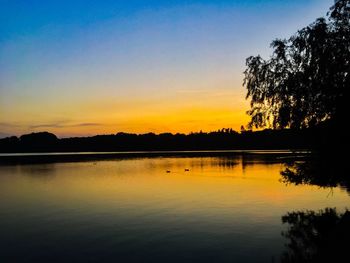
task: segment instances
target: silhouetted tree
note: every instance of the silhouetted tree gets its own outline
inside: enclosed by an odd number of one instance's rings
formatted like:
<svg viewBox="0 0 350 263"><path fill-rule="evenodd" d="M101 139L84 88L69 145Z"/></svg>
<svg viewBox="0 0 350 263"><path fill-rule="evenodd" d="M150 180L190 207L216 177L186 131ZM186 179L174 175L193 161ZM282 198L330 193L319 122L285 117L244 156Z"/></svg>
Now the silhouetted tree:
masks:
<svg viewBox="0 0 350 263"><path fill-rule="evenodd" d="M300 30L287 40L278 39L272 42L273 53L269 60L265 60L259 56L250 56L246 61L244 84L247 88L247 97L251 102L251 108L247 113L252 117L248 127L262 127L267 126L275 128L301 128L314 126L328 120L342 123L345 115L347 98L345 94L345 89L350 87L350 0L340 0L332 7L326 18L320 18L308 26Z"/></svg>
<svg viewBox="0 0 350 263"><path fill-rule="evenodd" d="M37 133L33 133L20 136L19 140L20 144L27 148L35 148L37 152L38 151L50 151L58 142L58 138L54 134L47 132L39 132Z"/></svg>

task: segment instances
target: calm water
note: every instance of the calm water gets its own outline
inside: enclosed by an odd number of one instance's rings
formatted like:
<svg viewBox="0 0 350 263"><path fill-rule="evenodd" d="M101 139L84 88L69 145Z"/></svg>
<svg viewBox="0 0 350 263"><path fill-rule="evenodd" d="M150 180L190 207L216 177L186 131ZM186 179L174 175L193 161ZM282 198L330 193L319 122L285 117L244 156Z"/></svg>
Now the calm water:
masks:
<svg viewBox="0 0 350 263"><path fill-rule="evenodd" d="M349 207L350 195L341 188L322 188L315 186L295 186L282 183L280 173L285 157L264 159L260 156L247 158L238 155L231 157L183 157L119 159L93 162L55 163L47 164L0 166L0 262L277 262L288 241L280 233L286 229L280 218L289 212L311 210L317 211L329 207L336 207L340 212Z"/></svg>

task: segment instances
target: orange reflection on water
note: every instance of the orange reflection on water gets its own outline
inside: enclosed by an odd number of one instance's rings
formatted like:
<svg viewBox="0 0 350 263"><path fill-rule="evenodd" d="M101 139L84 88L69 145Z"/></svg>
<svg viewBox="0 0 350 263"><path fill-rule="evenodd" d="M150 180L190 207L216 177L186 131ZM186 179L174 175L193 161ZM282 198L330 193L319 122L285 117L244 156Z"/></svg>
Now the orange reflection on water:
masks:
<svg viewBox="0 0 350 263"><path fill-rule="evenodd" d="M159 158L131 159L108 161L72 163L63 163L40 165L30 165L0 168L1 174L0 180L1 196L11 203L30 203L59 206L63 209L76 208L82 209L89 213L99 212L116 213L129 211L162 214L166 213L191 214L195 216L214 216L229 220L238 215L264 220L274 215L278 218L282 214L289 210L308 209L317 210L325 207L346 206L349 200L347 193L337 188L330 193L330 189L321 189L315 186L300 186L286 185L280 181L280 172L283 167L281 163L269 163L253 160L246 160L238 156L233 158L214 157L192 158Z"/></svg>

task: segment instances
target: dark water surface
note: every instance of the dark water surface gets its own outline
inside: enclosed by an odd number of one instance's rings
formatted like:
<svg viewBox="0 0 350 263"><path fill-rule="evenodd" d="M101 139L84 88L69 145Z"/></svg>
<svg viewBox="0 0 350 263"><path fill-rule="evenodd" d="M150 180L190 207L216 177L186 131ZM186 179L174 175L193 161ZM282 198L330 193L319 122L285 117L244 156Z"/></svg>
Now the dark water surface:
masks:
<svg viewBox="0 0 350 263"><path fill-rule="evenodd" d="M342 211L349 206L350 197L346 191L340 188L323 188L307 185L287 185L281 181L280 172L283 168L284 154L275 154L273 158L264 158L265 153L248 157L232 153L232 156L207 157L166 157L114 159L84 162L4 165L0 165L0 262L278 262L287 242L280 232L287 230L281 219L287 212L312 210L316 211L329 207Z"/></svg>

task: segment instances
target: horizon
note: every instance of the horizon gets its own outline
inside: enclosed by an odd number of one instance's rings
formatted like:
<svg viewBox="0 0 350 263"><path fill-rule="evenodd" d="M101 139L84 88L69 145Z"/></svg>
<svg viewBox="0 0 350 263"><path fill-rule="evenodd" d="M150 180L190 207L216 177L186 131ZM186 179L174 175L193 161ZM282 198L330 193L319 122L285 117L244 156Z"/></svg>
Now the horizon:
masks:
<svg viewBox="0 0 350 263"><path fill-rule="evenodd" d="M301 28L313 22L317 18L326 15L334 0L290 1L271 0L229 1L225 0L215 1L173 1L166 3L159 1L135 1L106 1L102 3L75 1L73 5L68 1L52 1L48 3L33 1L5 1L1 10L0 45L0 138L45 130L61 138L89 136L100 134L113 134L117 131L140 134L151 132L158 134L168 132L173 133L208 132L231 126L236 132L249 121L246 112L249 108L249 102L245 100L246 91L242 84L246 57L259 54L268 59L270 41L276 38L287 38Z"/></svg>
<svg viewBox="0 0 350 263"><path fill-rule="evenodd" d="M119 131L117 131L113 133L107 133L95 134L83 136L70 136L66 137L60 136L52 132L44 131L46 130L31 132L27 133L18 135L10 135L2 137L1 133L0 135L0 139L4 139L12 137L17 137L19 138L24 135L40 134L44 134L47 133L55 135L58 139L72 138L76 137L79 138L84 137L105 136L117 135L121 134L134 135L144 135L153 134L157 136L160 135L168 134L175 135L187 135L204 133L206 134L222 132L222 133L226 133L227 131L237 133L242 133L242 131L240 131L230 128L221 128L223 129L219 129L210 131L201 131L203 130L195 131L191 131L187 133L175 132L177 133L168 132L164 132L156 133L152 132L138 133ZM265 129L259 130L254 130L257 131L271 130L273 129L266 128ZM246 130L249 131L251 130Z"/></svg>

